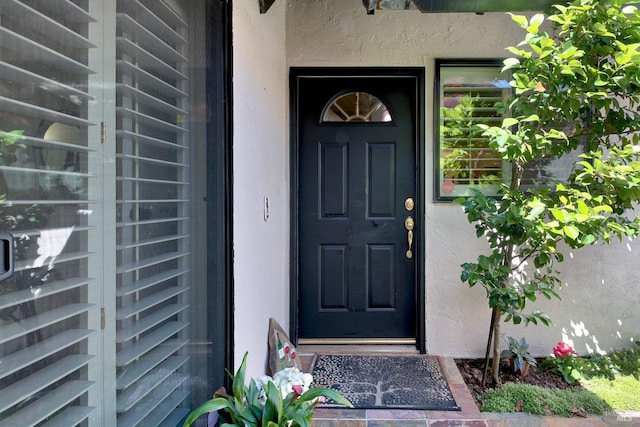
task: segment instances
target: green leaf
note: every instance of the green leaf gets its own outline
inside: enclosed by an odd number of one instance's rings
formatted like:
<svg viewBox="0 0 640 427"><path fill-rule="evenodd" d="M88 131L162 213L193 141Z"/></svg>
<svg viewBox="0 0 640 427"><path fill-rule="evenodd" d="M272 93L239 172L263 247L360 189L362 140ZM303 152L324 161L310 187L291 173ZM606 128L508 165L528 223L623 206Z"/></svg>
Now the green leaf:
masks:
<svg viewBox="0 0 640 427"><path fill-rule="evenodd" d="M300 403L313 400L319 397L324 397L332 401L337 404L346 406L353 409L352 403L341 394L335 390L321 387L315 387L311 388L300 396L296 401Z"/></svg>
<svg viewBox="0 0 640 427"><path fill-rule="evenodd" d="M266 385L266 400L262 415L262 427L269 427L267 422L271 421L277 423L279 426L282 421L283 415L283 400L280 391L273 382L269 381Z"/></svg>
<svg viewBox="0 0 640 427"><path fill-rule="evenodd" d="M563 231L565 235L571 239L576 240L579 235L579 229L576 227L572 225L567 225L563 227Z"/></svg>
<svg viewBox="0 0 640 427"><path fill-rule="evenodd" d="M554 218L560 222L561 223L566 223L570 221L570 215L566 210L555 208L551 208L550 210Z"/></svg>
<svg viewBox="0 0 640 427"><path fill-rule="evenodd" d="M246 361L248 356L248 352L245 352L241 365L236 374L234 375L233 380L232 388L233 392L233 396L241 401L245 398L245 391Z"/></svg>
<svg viewBox="0 0 640 427"><path fill-rule="evenodd" d="M591 234L587 234L582 238L581 243L584 245L589 245L593 244L596 240L596 238L595 236Z"/></svg>
<svg viewBox="0 0 640 427"><path fill-rule="evenodd" d="M526 28L529 33L533 34L537 34L539 30L540 25L544 22L544 15L540 14L535 14L531 19L528 26Z"/></svg>
<svg viewBox="0 0 640 427"><path fill-rule="evenodd" d="M520 15L516 15L512 13L508 13L511 17L514 22L521 27L526 29L528 26L528 22L526 16Z"/></svg>
<svg viewBox="0 0 640 427"><path fill-rule="evenodd" d="M301 414L297 412L294 411L289 414L288 415L291 420L292 420L301 427L309 427L311 426L310 422L306 417Z"/></svg>
<svg viewBox="0 0 640 427"><path fill-rule="evenodd" d="M491 263L489 258L485 256L482 255L478 257L478 263L480 267L484 270L490 270L491 268Z"/></svg>
<svg viewBox="0 0 640 427"><path fill-rule="evenodd" d="M520 61L516 58L508 58L503 61L504 66L503 68L503 72L504 71L520 65Z"/></svg>
<svg viewBox="0 0 640 427"><path fill-rule="evenodd" d="M192 411L188 416L184 422L183 427L187 427L191 425L194 421L202 415L211 412L217 411L224 408L228 409L233 410L233 406L224 398L215 398L205 402Z"/></svg>
<svg viewBox="0 0 640 427"><path fill-rule="evenodd" d="M515 125L519 123L519 120L514 118L505 118L502 123L502 127L505 128L507 128Z"/></svg>
<svg viewBox="0 0 640 427"><path fill-rule="evenodd" d="M518 313L513 313L512 318L513 323L516 325L520 324L522 322L522 318L521 315L517 314Z"/></svg>

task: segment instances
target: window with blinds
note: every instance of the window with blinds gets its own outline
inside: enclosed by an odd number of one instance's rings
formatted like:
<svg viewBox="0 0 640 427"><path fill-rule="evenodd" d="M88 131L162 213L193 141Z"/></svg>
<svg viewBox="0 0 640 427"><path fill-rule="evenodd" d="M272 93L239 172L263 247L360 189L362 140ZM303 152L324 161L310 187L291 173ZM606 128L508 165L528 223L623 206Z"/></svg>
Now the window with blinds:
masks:
<svg viewBox="0 0 640 427"><path fill-rule="evenodd" d="M476 188L490 195L495 195L499 185L507 176L499 153L489 147L488 140L474 126L478 124L485 124L489 126L500 126L504 116L499 112L497 105L508 97L511 91L509 84L500 73L502 63L488 62L474 62L468 63L437 61L437 86L436 97L438 153L436 199L446 199L470 194L470 188Z"/></svg>
<svg viewBox="0 0 640 427"><path fill-rule="evenodd" d="M0 230L15 235L16 272L0 284L0 427L101 425L134 426L178 425L195 403L209 398L212 388L206 377L210 345L206 327L193 328L192 317L206 323L207 286L192 287L196 270L200 283L206 283L206 252L198 265L191 258L191 245L204 246L206 231L194 236L192 176L195 172L192 139L206 144L207 114L190 114L206 104L206 0L0 0ZM206 158L195 159L202 176L206 170ZM206 213L198 212L201 232Z"/></svg>
<svg viewBox="0 0 640 427"><path fill-rule="evenodd" d="M96 363L95 333L98 328L96 281L90 272L95 226L91 213L95 208L95 195L89 191L93 176L89 167L95 143L88 135L95 135L96 124L90 116L90 105L96 100L89 92L88 78L93 72L88 62L89 52L95 47L88 38L89 25L96 20L89 14L86 2L62 0L3 0L0 4L0 196L0 230L14 233L16 266L14 276L0 284L0 426L75 425L88 419L97 409L89 404L96 389L89 366Z"/></svg>
<svg viewBox="0 0 640 427"><path fill-rule="evenodd" d="M179 10L156 0L118 0L117 7L116 60L117 66L117 137L116 144L117 166L117 282L117 328L116 345L118 426L153 425L175 425L190 411L183 403L188 396L184 367L188 360L185 349L188 339L189 312L188 295L190 287L189 273L190 181L190 143L187 112L189 103L187 19Z"/></svg>

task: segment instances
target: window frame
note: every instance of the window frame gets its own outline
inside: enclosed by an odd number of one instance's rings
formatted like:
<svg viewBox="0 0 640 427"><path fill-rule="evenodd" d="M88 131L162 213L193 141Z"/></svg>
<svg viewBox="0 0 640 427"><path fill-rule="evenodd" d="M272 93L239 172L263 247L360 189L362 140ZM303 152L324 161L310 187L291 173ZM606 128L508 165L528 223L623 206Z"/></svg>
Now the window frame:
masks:
<svg viewBox="0 0 640 427"><path fill-rule="evenodd" d="M503 58L467 59L445 59L439 58L435 60L434 93L433 103L434 107L434 181L433 189L434 193L433 201L437 202L450 202L459 197L463 197L469 194L467 190L462 194L445 194L442 190L442 185L445 181L441 175L441 156L442 150L441 123L442 115L441 111L443 96L441 85L442 78L441 74L443 69L450 68L466 68L495 67L498 75L501 74L501 70L503 66ZM491 186L484 184L478 184L476 185L470 185L466 188L475 188L480 190L487 195L493 197L497 197L498 186ZM502 164L503 173L502 178L502 183L509 179L509 174L510 170L507 163L503 159ZM512 88L509 93L505 93L505 99L509 97L513 92ZM490 188L494 191L483 191L483 187L485 190Z"/></svg>

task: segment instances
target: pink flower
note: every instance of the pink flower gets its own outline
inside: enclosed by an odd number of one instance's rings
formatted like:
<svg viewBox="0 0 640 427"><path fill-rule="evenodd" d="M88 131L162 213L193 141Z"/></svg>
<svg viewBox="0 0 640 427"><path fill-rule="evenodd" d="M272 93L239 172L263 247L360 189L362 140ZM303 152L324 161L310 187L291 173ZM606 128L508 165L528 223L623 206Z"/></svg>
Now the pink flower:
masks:
<svg viewBox="0 0 640 427"><path fill-rule="evenodd" d="M303 389L301 385L293 385L292 388L294 392L296 397L302 395L303 391Z"/></svg>
<svg viewBox="0 0 640 427"><path fill-rule="evenodd" d="M577 352L569 345L563 342L559 342L553 349L553 352L556 357L567 357L573 355L577 355Z"/></svg>

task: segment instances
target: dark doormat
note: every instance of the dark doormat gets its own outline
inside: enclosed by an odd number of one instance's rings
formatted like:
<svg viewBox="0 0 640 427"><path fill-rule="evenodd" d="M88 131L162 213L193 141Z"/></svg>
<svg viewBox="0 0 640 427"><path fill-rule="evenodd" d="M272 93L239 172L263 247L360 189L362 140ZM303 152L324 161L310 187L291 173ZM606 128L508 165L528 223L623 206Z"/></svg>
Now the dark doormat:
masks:
<svg viewBox="0 0 640 427"><path fill-rule="evenodd" d="M386 408L456 411L460 410L455 401L448 385L438 358L433 356L379 355L317 355L312 371L313 379L312 386L332 388L340 392L353 403L354 407L363 409Z"/></svg>

